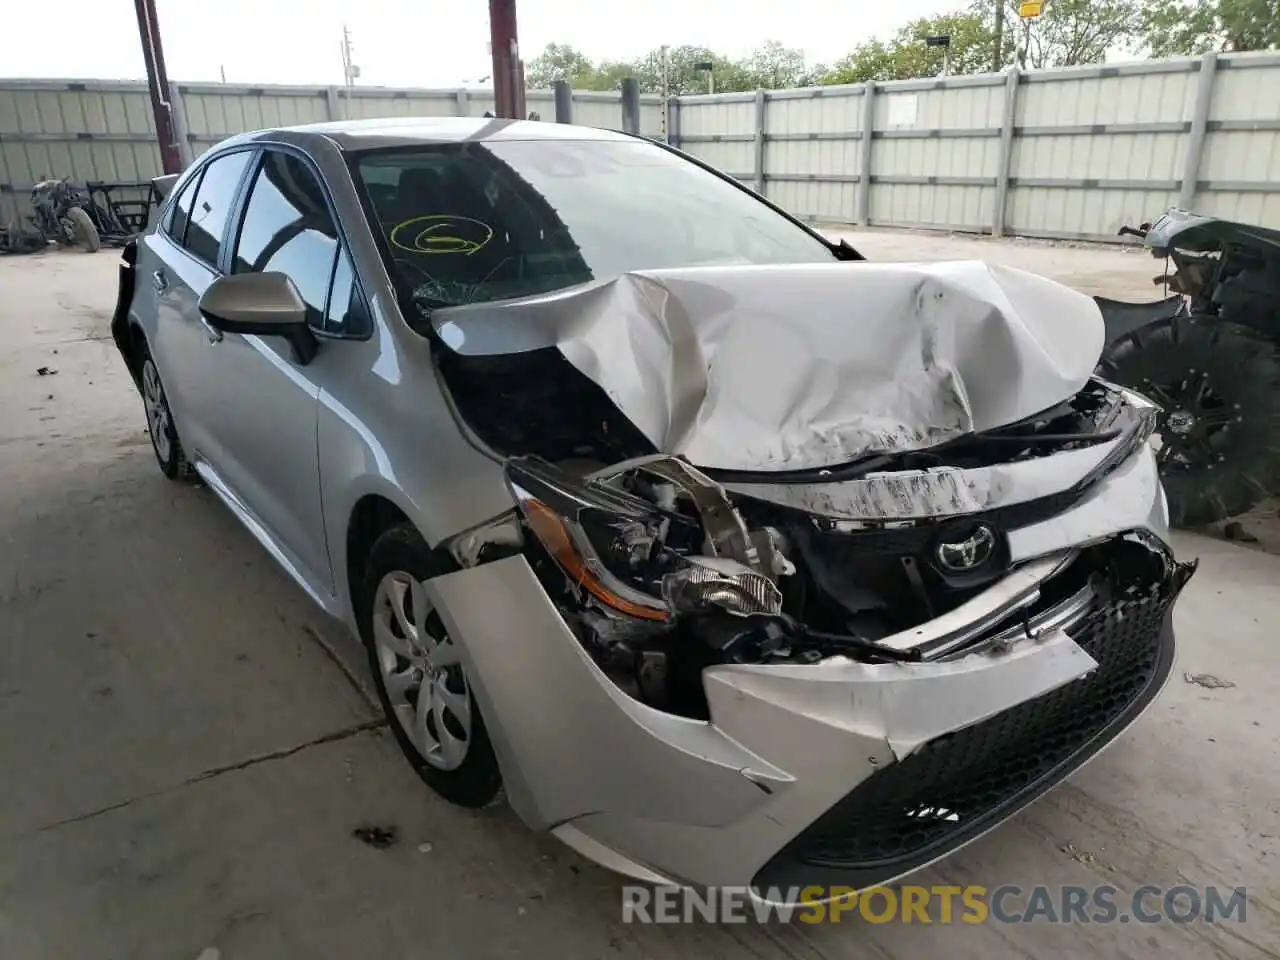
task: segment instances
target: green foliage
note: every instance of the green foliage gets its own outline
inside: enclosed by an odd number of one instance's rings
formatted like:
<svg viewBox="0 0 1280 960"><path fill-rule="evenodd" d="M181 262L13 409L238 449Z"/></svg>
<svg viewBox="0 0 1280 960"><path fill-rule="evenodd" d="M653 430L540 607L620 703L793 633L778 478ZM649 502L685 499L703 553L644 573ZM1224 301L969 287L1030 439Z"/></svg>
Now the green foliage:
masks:
<svg viewBox="0 0 1280 960"><path fill-rule="evenodd" d="M585 86L596 71L596 67L589 58L571 46L564 44L550 43L540 55L526 66L526 84L533 89L549 89L556 80L568 80L574 87Z"/></svg>
<svg viewBox="0 0 1280 960"><path fill-rule="evenodd" d="M926 45L927 37L947 35L952 43L945 53L950 74L974 74L1002 68L1014 63L1032 69L1103 62L1111 52L1148 47L1154 56L1191 55L1211 50L1252 50L1280 48L1280 0L1045 0L1043 15L1028 25L1018 15L1018 0L970 0L969 6L944 15L909 22L888 39L871 38L829 67L807 64L802 52L771 40L741 60L729 59L705 47L686 45L668 48L665 61L660 49L633 60L595 63L571 46L553 43L530 63L526 72L531 88L544 88L557 79L567 79L578 89L616 91L623 77L636 76L643 92L682 95L707 92L713 78L716 92L787 88L818 84L844 84L938 76L943 71L944 49ZM997 9L1002 17L1002 39L997 59L995 30ZM697 65L711 63L710 75Z"/></svg>
<svg viewBox="0 0 1280 960"><path fill-rule="evenodd" d="M741 60L731 60L704 47L689 45L670 47L666 53L666 91L673 96L708 92L710 81L707 70L698 69L697 64L711 63L715 90L719 92L785 88L816 83L827 68L820 65L808 67L802 52L771 41ZM569 80L576 90L617 90L623 77L636 77L643 93L660 93L664 88L664 61L662 49L654 50L634 60L593 63L586 56L570 46L552 43L526 66L526 80L530 89L545 89L558 79Z"/></svg>
<svg viewBox="0 0 1280 960"><path fill-rule="evenodd" d="M875 39L863 44L834 64L821 81L828 84L843 84L937 76L941 73L944 59L944 48L926 46L925 39L931 36L951 36L951 46L946 52L950 73L955 74L979 73L990 70L994 51L993 23L972 12L958 12L934 18L921 18L900 29L891 41L885 42Z"/></svg>
<svg viewBox="0 0 1280 960"><path fill-rule="evenodd" d="M1274 49L1280 46L1280 4L1275 0L1153 0L1146 8L1142 19L1145 37L1153 56L1195 55L1213 51L1245 51Z"/></svg>
<svg viewBox="0 0 1280 960"><path fill-rule="evenodd" d="M1046 0L1042 16L1031 23L1030 30L1024 30L1024 23L1018 16L1018 0L1005 0L1005 42L1011 59L1022 48L1024 35L1027 40L1025 58L1018 58L1023 66L1034 69L1104 62L1110 50L1133 48L1142 36L1144 2L1140 0ZM974 8L990 9L990 2L978 0Z"/></svg>

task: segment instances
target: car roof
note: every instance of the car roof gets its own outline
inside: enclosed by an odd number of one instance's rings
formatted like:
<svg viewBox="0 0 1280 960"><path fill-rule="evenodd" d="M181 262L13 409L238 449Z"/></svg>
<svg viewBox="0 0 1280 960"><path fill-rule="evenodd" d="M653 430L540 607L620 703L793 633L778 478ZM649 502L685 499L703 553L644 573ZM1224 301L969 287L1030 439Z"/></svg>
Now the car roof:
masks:
<svg viewBox="0 0 1280 960"><path fill-rule="evenodd" d="M616 131L572 125L496 118L444 117L394 117L313 123L259 131L243 136L248 140L270 139L274 135L286 132L294 143L313 137L328 139L344 151L353 151L420 144L468 142L494 140L587 140L618 141L630 139L627 135Z"/></svg>

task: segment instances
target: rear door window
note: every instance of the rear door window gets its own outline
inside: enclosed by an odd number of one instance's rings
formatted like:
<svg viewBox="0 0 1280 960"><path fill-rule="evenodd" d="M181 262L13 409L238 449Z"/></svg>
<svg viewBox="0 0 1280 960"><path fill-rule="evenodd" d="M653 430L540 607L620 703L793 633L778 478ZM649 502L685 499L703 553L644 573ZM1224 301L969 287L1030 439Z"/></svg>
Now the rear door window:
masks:
<svg viewBox="0 0 1280 960"><path fill-rule="evenodd" d="M189 252L214 267L218 264L222 238L241 181L252 152L243 150L218 157L208 164L195 191L194 202L188 214L189 222L185 230L183 244Z"/></svg>
<svg viewBox="0 0 1280 960"><path fill-rule="evenodd" d="M307 163L294 154L268 150L251 185L232 265L232 273L279 271L291 278L307 308L309 323L319 330L326 330L326 299L333 274L338 243L338 233L319 179Z"/></svg>

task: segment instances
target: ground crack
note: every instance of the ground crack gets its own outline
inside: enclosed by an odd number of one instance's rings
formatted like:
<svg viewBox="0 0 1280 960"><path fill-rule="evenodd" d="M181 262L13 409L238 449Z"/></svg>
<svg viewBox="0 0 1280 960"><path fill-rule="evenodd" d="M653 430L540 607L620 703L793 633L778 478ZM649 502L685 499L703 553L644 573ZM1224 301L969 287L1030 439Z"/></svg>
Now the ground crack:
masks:
<svg viewBox="0 0 1280 960"><path fill-rule="evenodd" d="M347 739L387 725L385 718L365 721L339 729L293 746L259 754L237 762L210 768L185 779L178 784L148 792L71 817L46 824L11 838L19 839L44 833L66 826L87 821L143 801L167 794L220 776L227 773L243 770L263 763L286 758L313 747Z"/></svg>

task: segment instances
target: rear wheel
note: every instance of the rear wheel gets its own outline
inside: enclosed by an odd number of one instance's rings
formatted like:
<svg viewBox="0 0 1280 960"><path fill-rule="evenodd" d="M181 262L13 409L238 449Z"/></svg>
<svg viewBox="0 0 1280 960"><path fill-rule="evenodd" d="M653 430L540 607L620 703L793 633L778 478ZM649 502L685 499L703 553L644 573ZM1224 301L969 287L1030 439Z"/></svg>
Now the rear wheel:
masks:
<svg viewBox="0 0 1280 960"><path fill-rule="evenodd" d="M369 656L378 694L397 743L415 771L432 789L451 802L468 807L482 807L497 799L501 788L501 774L457 646L428 597L423 582L447 572L411 524L400 524L379 535L371 550L356 605L357 622Z"/></svg>
<svg viewBox="0 0 1280 960"><path fill-rule="evenodd" d="M175 424L157 368L150 354L143 348L140 369L140 386L147 418L148 430L156 458L165 476L174 480L189 479L193 472L178 437Z"/></svg>
<svg viewBox="0 0 1280 960"><path fill-rule="evenodd" d="M82 244L87 252L97 252L101 246L101 240L98 229L93 220L83 208L76 206L67 208L65 218L70 224L70 234L73 241Z"/></svg>
<svg viewBox="0 0 1280 960"><path fill-rule="evenodd" d="M1169 501L1170 519L1175 526L1192 526L1214 522L1244 513L1280 488L1280 362L1275 345L1249 328L1202 316L1181 316L1147 326L1110 346L1099 368L1102 375L1147 395L1163 408L1160 424L1158 460Z"/></svg>

